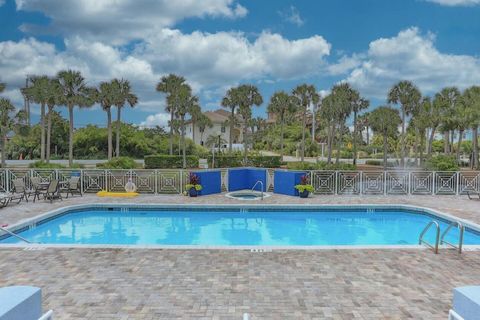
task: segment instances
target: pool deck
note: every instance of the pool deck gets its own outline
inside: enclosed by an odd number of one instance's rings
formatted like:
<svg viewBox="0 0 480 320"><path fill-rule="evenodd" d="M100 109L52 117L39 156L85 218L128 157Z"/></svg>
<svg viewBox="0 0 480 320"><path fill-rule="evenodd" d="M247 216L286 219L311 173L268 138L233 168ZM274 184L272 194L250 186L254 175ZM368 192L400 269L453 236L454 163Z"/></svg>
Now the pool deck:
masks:
<svg viewBox="0 0 480 320"><path fill-rule="evenodd" d="M446 319L452 298L452 289L458 286L480 284L480 251L467 251L460 255L453 250L442 250L437 256L430 250L407 249L343 250L275 250L271 252L251 252L247 250L196 250L53 248L26 250L19 248L0 248L0 286L13 285L34 285L43 288L44 309L54 309L55 319L242 319L243 313L248 313L251 319ZM261 203L266 204L408 204L431 208L480 224L480 201L470 201L464 196L317 196L306 200L284 196L274 195ZM137 203L197 203L201 204L254 203L226 198L222 195L209 196L192 199L177 195L147 195L132 199L110 199L88 195L53 203L43 202L14 205L0 209L0 224L13 224L53 209L75 204L128 202Z"/></svg>

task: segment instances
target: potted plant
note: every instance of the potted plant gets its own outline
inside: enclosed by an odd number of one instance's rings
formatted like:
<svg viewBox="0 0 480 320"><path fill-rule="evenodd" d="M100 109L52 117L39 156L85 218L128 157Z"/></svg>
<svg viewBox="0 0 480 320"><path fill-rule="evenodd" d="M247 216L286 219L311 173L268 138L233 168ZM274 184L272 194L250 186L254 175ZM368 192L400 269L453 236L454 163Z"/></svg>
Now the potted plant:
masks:
<svg viewBox="0 0 480 320"><path fill-rule="evenodd" d="M197 197L198 193L202 190L202 187L200 183L200 179L199 176L193 173L190 173L189 178L189 183L185 186L188 193L190 197Z"/></svg>
<svg viewBox="0 0 480 320"><path fill-rule="evenodd" d="M315 191L314 190L313 186L310 183L309 179L307 175L303 175L301 178L300 183L301 184L295 185L295 189L297 189L301 198L307 198L311 192Z"/></svg>

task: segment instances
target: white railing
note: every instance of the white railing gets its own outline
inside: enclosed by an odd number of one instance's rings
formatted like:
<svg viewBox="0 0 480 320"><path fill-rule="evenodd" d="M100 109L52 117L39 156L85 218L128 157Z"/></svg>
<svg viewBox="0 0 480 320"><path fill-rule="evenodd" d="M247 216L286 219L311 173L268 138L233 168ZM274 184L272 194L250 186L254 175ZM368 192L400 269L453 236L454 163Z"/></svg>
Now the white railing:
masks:
<svg viewBox="0 0 480 320"><path fill-rule="evenodd" d="M306 171L316 194L346 195L461 195L470 192L480 192L480 171L451 172L427 171L327 171ZM81 190L85 193L94 193L101 190L116 191L123 191L126 183L131 179L137 187L140 193L159 194L177 194L183 192L190 171L199 171L203 169L184 170L178 169L135 169L129 170L113 169L0 169L0 192L9 192L13 190L12 180L18 178L24 179L27 186L31 186L31 178L39 176L44 183L54 178L63 181L69 179L73 174L81 177ZM274 169L267 169L267 177L266 186L269 192L274 190ZM228 169L221 169L222 191L228 190Z"/></svg>

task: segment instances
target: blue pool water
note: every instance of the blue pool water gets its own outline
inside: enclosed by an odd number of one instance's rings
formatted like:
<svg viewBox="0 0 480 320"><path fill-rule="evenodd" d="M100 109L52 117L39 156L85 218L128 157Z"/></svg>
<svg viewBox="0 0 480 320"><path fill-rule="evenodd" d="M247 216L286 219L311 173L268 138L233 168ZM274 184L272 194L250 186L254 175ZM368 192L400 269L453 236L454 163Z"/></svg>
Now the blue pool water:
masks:
<svg viewBox="0 0 480 320"><path fill-rule="evenodd" d="M182 209L154 211L138 209L126 211L117 210L95 209L67 213L19 234L29 240L46 244L92 244L153 245L264 245L279 246L300 245L304 246L317 245L409 245L418 244L419 235L428 222L434 218L428 215L412 211L385 209L376 209L373 213L365 209L323 210L274 210L249 209L247 213L236 209L213 210L209 209ZM480 244L480 234L467 230L464 237L464 244ZM448 240L454 244L458 241L458 232L456 228L450 232ZM0 243L14 243L18 241L10 236L0 241ZM427 234L426 239L433 242L434 236L434 227ZM440 223L442 232L447 227L447 223L435 218Z"/></svg>

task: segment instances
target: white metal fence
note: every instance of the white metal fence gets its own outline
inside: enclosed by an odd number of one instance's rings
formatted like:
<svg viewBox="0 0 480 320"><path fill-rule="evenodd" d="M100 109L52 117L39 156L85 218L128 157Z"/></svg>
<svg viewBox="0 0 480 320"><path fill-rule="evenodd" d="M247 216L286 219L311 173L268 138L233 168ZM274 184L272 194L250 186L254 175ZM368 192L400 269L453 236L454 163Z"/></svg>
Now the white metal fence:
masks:
<svg viewBox="0 0 480 320"><path fill-rule="evenodd" d="M456 195L465 194L469 192L480 192L480 171L445 172L423 171L307 171L316 194L385 195ZM13 190L13 179L22 178L30 186L32 177L40 177L44 183L53 179L66 180L73 175L80 175L82 192L93 193L101 190L114 191L123 191L126 184L130 178L136 185L139 193L160 194L177 194L182 192L188 180L189 173L196 170L164 169L160 170L138 169L130 170L72 169L0 169L0 192L8 192ZM273 191L274 185L274 169L267 169L267 190ZM221 169L221 176L222 190L228 190L228 169Z"/></svg>

